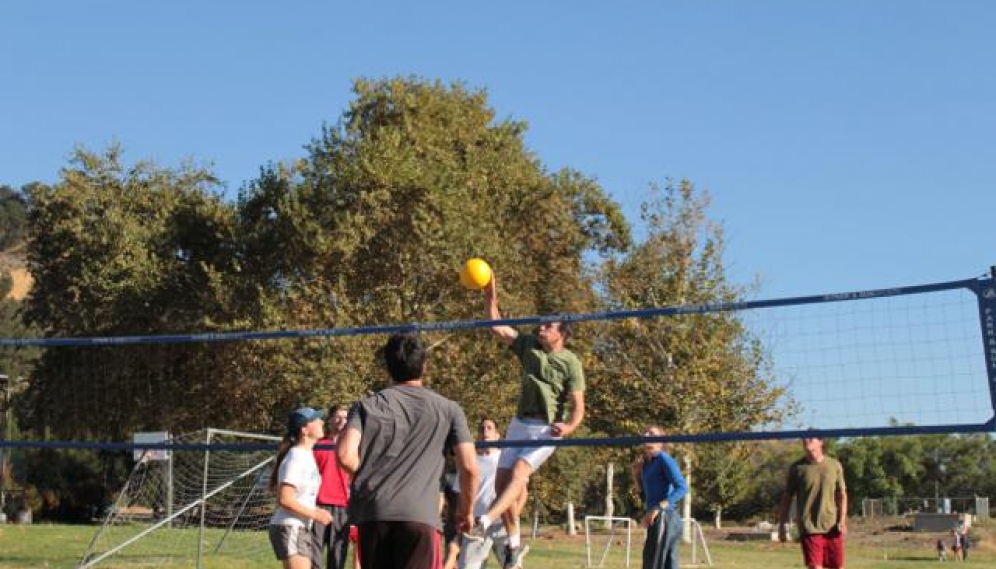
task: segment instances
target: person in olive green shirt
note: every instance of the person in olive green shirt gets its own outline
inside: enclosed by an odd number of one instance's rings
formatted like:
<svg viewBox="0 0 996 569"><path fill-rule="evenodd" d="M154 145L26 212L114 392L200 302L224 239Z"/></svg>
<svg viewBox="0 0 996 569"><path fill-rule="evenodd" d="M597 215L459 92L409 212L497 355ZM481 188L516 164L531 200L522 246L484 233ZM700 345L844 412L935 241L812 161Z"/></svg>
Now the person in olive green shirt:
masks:
<svg viewBox="0 0 996 569"><path fill-rule="evenodd" d="M806 455L791 465L788 472L785 491L780 507L779 540L787 541L787 523L793 499L797 499L797 521L805 565L811 569L844 569L844 550L843 537L846 533L847 501L846 487L841 464L834 458L824 455L822 438L808 437L802 440Z"/></svg>
<svg viewBox="0 0 996 569"><path fill-rule="evenodd" d="M502 325L491 327L494 334L514 352L521 364L521 388L516 415L506 431L506 438L512 440L539 440L558 439L569 435L578 428L584 417L584 373L579 358L564 346L570 335L569 322L544 322L534 334L521 334L514 328ZM489 526L500 517L508 535L505 568L520 568L527 548L522 546L519 525L519 516L525 504L529 477L553 454L554 446L541 447L503 448L499 459L496 480L496 499L486 513L478 518L474 533L468 534L468 539L482 539ZM496 279L494 275L485 289L485 307L487 317L492 320L502 319L498 308Z"/></svg>

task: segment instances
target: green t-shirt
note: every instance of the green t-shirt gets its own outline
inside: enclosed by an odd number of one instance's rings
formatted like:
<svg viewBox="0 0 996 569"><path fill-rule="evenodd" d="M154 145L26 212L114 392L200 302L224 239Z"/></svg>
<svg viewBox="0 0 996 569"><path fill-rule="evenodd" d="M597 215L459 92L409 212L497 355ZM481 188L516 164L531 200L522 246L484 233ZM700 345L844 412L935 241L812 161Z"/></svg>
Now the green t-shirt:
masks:
<svg viewBox="0 0 996 569"><path fill-rule="evenodd" d="M836 492L846 493L843 471L840 463L832 457L824 456L823 460L817 463L811 462L805 457L793 463L789 470L786 487L788 494L796 498L797 520L799 530L802 535L829 533L837 523L838 509L835 497Z"/></svg>
<svg viewBox="0 0 996 569"><path fill-rule="evenodd" d="M522 366L521 391L518 405L517 416L524 418L545 418L549 424L565 421L567 414L566 406L570 393L584 390L585 384L582 366L578 357L571 351L564 349L551 353L546 353L535 336L527 334L520 334L511 345L511 349L518 357Z"/></svg>

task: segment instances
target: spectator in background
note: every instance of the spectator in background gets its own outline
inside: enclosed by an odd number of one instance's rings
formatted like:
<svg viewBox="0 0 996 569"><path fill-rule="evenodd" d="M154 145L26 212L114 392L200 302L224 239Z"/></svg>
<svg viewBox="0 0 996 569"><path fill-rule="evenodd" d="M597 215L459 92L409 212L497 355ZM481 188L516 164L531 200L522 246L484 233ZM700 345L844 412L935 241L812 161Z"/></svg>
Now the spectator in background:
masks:
<svg viewBox="0 0 996 569"><path fill-rule="evenodd" d="M317 522L312 525L312 532L315 545L319 552L318 562L313 569L322 569L321 553L327 547L325 569L344 569L348 549L350 529L347 519L347 508L350 478L338 465L334 449L321 447L335 445L339 436L346 424L348 409L342 405L334 405L328 410L328 432L326 437L319 440L313 452L321 477L321 484L317 497L317 506L329 512L332 519L330 525Z"/></svg>
<svg viewBox="0 0 996 569"><path fill-rule="evenodd" d="M792 501L797 498L797 519L805 565L810 569L844 569L844 537L846 533L847 499L845 482L841 463L823 453L823 439L816 437L804 437L803 442L805 456L791 465L788 473L785 492L780 505L779 540L787 541L787 524Z"/></svg>
<svg viewBox="0 0 996 569"><path fill-rule="evenodd" d="M968 533L969 527L965 514L961 514L957 523L954 528L955 532L960 538L961 551L963 560L967 560L968 556L968 551L970 548L970 541Z"/></svg>
<svg viewBox="0 0 996 569"><path fill-rule="evenodd" d="M683 531L681 518L676 506L687 494L688 486L674 458L664 450L664 442L646 442L643 454L633 465L633 475L642 496L646 510L641 523L648 530L643 551L643 569L679 569L679 542ZM650 425L643 435L657 437L664 435L663 429L656 425Z"/></svg>

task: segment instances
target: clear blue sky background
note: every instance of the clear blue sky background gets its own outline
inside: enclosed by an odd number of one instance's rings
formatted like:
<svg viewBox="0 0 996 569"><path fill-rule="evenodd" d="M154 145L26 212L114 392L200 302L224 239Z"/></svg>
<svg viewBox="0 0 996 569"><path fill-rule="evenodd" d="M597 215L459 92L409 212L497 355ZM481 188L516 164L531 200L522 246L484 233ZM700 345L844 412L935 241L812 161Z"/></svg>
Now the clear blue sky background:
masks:
<svg viewBox="0 0 996 569"><path fill-rule="evenodd" d="M729 1L643 2L506 0L501 2L427 1L422 2L5 0L0 5L0 182L17 187L33 180L54 181L76 143L100 150L119 140L128 160L151 159L170 167L188 157L212 166L233 195L265 163L303 156L302 146L340 116L351 98L352 79L412 74L486 88L499 115L529 122L528 145L552 170L569 165L597 178L634 219L649 182L685 177L713 193L712 217L725 223L729 241L727 261L735 281L761 280L760 297L790 296L958 279L982 274L996 259L992 245L996 189L996 1Z"/></svg>

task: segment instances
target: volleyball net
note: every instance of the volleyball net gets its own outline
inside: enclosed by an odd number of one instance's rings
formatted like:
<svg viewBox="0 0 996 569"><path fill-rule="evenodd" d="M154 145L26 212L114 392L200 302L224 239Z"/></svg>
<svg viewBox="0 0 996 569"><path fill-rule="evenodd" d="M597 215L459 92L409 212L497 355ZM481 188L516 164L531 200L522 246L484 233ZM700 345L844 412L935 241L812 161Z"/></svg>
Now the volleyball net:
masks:
<svg viewBox="0 0 996 569"><path fill-rule="evenodd" d="M432 386L463 405L471 418L483 409L493 416L512 412L518 363L497 348L487 329L496 324L527 327L553 321L576 323L575 348L584 358L588 383L586 425L613 425L614 429L593 427L587 435L552 441L494 441L481 446L635 446L651 440L692 444L822 436L839 437L987 432L996 430L996 275L958 281L781 299L658 307L490 320L468 320L317 329L170 335L0 339L0 352L32 353L33 366L20 378L4 382L6 403L12 386L37 422L60 419L62 432L97 422L126 429L188 432L180 436L110 441L84 435L30 441L4 436L1 449L81 449L136 453L134 468L79 563L82 568L123 560L161 565L213 556L268 560L264 530L274 499L264 486L272 467L276 437L251 433L280 432L286 411L296 404L348 403L347 391L359 395L386 385L374 356L386 333L417 331L430 338ZM569 481L556 499L578 497L597 476L596 454L575 450L556 454L544 473ZM695 447L701 469L730 458L731 447L706 444ZM632 436L637 425L662 423L669 432L661 437ZM203 431L188 429L191 424L224 426ZM330 378L333 384L314 385L317 377Z"/></svg>
<svg viewBox="0 0 996 569"><path fill-rule="evenodd" d="M921 285L778 299L520 317L500 320L469 320L317 329L139 336L0 339L0 351L39 350L42 355L22 383L36 382L34 406L56 413L91 414L124 424L155 408L159 401L189 402L188 417L205 409L233 409L232 415L213 417L227 426L260 432L280 423L239 425L238 407L246 407L245 416L256 417L266 409L251 407L264 385L287 384L290 393L310 377L340 374L359 359L369 360L385 334L415 330L440 339L472 360L476 349L483 359L495 358L494 341L474 332L498 324L525 327L552 321L569 321L588 342L589 361L605 359L601 367L588 364L589 388L604 403L625 395L621 376L632 376L628 389L665 390L688 412L670 428L666 439L673 442L706 442L790 438L806 433L827 436L981 432L994 430L996 398L996 287L993 275L978 278ZM732 424L701 422L684 431L681 422L750 397L753 389L775 393L766 403L777 411L753 423ZM737 331L735 358L750 359L750 381L714 377L737 367L708 371L709 358L729 355L730 347L695 346L696 341L716 342L716 334L705 333L721 325ZM89 442L76 440L2 441L5 447L79 447L132 450L135 442ZM642 437L576 438L553 442L559 446L636 444ZM300 349L274 373L275 345L292 342ZM461 395L487 397L487 389L445 394L461 403ZM379 381L360 374L363 391L376 390ZM668 422L659 417L645 416L640 422ZM122 396L136 404L122 409ZM172 443L158 443L145 448L166 448ZM461 370L447 369L447 373L459 377ZM723 394L724 387L742 391Z"/></svg>

